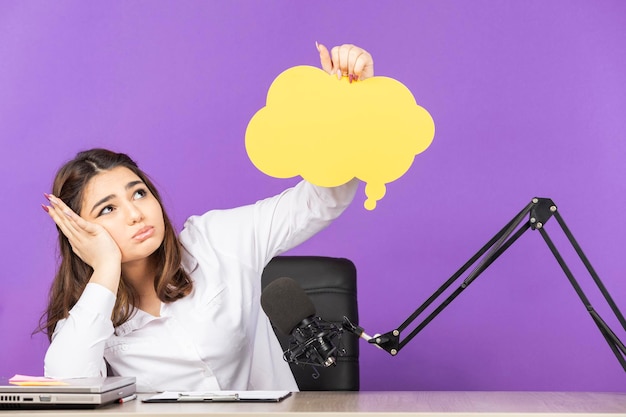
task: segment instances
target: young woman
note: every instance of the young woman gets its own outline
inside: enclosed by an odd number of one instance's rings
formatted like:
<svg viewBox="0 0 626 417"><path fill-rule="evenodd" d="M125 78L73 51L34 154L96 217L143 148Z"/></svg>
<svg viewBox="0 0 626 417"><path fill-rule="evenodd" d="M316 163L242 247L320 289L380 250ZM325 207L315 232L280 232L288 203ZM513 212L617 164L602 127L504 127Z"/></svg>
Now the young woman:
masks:
<svg viewBox="0 0 626 417"><path fill-rule="evenodd" d="M49 204L42 206L58 226L61 262L52 287L44 325L51 342L45 358L45 375L53 377L80 377L114 375L136 376L139 392L209 390L298 390L297 386L267 317L260 308L261 274L267 263L275 256L294 247L324 228L348 206L356 191L357 179L336 188L318 187L304 181L277 196L235 209L210 211L203 215L190 217L177 237L156 189L150 180L127 155L102 149L93 149L79 154L60 169L55 178L52 195L46 194ZM353 45L343 45L329 50L318 45L322 67L329 73L363 79L373 76L373 60L367 52Z"/></svg>

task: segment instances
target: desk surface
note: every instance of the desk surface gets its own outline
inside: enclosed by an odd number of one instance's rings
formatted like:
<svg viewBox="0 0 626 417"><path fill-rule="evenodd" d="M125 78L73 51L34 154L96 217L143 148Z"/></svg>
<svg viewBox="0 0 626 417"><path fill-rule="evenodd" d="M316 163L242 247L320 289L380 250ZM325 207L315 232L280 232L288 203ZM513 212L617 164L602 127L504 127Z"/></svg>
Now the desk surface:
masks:
<svg viewBox="0 0 626 417"><path fill-rule="evenodd" d="M219 403L159 404L143 403L138 400L122 404L115 404L94 410L57 410L35 411L26 410L0 411L0 417L17 416L109 416L113 417L143 415L167 417L179 417L203 415L220 416L256 416L266 414L274 414L282 416L304 416L308 417L338 415L346 417L363 415L442 416L475 416L479 414L506 415L513 416L530 415L534 417L549 416L569 416L576 417L610 415L626 415L626 393L546 392L446 392L439 391L415 392L363 392L304 392L296 393L279 403ZM140 399L150 395L141 394Z"/></svg>

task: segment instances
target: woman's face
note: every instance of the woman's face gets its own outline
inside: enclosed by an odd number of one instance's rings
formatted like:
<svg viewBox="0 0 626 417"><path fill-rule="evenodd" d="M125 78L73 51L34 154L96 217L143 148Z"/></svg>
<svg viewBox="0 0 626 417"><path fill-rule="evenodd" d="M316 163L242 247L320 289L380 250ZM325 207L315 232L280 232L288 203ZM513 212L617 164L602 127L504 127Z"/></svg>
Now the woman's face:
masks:
<svg viewBox="0 0 626 417"><path fill-rule="evenodd" d="M151 194L147 186L137 175L127 168L123 167L117 167L110 170L99 173L90 180L85 189L80 215L88 221L99 224L109 233L120 249L122 256L122 263L142 260L148 257L159 248L164 239L165 229L162 208L155 196Z"/></svg>

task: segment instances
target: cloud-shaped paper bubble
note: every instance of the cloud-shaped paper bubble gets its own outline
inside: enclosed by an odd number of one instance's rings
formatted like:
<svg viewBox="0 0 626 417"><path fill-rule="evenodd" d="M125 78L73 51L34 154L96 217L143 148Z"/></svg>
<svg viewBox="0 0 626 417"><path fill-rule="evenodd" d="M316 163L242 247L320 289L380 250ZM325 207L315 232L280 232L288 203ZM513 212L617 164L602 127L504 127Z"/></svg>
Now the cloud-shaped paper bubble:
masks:
<svg viewBox="0 0 626 417"><path fill-rule="evenodd" d="M416 155L428 148L434 138L434 123L429 113L417 104L409 89L392 78L376 77L350 83L346 77L340 80L320 69L308 66L297 66L284 71L274 80L268 92L266 106L258 111L249 122L245 137L247 153L254 165L267 175L278 178L289 178L299 175L313 184L329 187L341 185L356 177L367 183L365 192L368 197L364 204L366 209L373 210L386 191L385 185L401 177L410 167Z"/></svg>

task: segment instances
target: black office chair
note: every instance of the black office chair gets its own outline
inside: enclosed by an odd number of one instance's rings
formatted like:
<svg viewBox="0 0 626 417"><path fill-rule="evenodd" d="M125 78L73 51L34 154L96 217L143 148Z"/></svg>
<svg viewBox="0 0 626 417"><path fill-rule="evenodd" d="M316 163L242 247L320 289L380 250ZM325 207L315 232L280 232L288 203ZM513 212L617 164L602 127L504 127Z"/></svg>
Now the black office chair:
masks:
<svg viewBox="0 0 626 417"><path fill-rule="evenodd" d="M358 323L357 289L356 282L356 268L349 259L315 256L277 256L267 265L262 276L262 284L263 288L276 278L287 277L294 279L303 289L313 302L318 316L327 321L340 325L344 316L354 323ZM289 363L300 391L329 391L333 390L358 391L360 387L359 370L359 348L358 337L351 333L344 331L341 340L341 346L347 353L337 356L336 365L325 368ZM285 351L289 345L288 338L276 329L274 329L282 347Z"/></svg>

